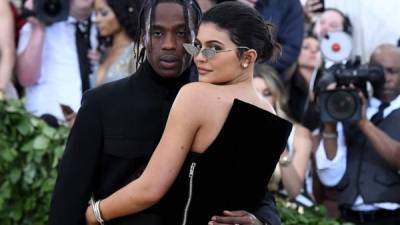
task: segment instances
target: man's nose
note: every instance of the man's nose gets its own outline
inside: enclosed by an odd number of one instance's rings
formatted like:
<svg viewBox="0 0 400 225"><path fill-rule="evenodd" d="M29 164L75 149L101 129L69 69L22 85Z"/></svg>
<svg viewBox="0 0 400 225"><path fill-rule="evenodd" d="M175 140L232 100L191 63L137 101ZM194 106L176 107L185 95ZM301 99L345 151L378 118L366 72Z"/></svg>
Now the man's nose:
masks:
<svg viewBox="0 0 400 225"><path fill-rule="evenodd" d="M176 39L175 35L171 34L167 34L163 43L163 49L175 49L176 47Z"/></svg>

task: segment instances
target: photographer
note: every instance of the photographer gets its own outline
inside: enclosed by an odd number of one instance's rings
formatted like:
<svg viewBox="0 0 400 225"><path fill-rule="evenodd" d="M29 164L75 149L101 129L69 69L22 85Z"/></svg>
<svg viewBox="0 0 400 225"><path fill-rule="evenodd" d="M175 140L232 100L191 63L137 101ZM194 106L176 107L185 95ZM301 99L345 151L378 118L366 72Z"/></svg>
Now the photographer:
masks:
<svg viewBox="0 0 400 225"><path fill-rule="evenodd" d="M96 48L96 34L95 27L91 20L93 0L71 0L69 4L60 0L60 4L70 5L69 16L66 20L55 22L48 24L48 21L39 20L44 17L37 10L35 17L31 16L20 32L20 40L18 44L16 68L18 80L25 89L27 110L38 116L49 114L62 121L70 115L64 115L60 105L66 105L76 112L79 109L82 92L88 88L88 60L87 56L90 43L92 48ZM35 3L33 0L29 0L24 4L27 9L33 9ZM36 4L49 4L50 1L36 0ZM80 51L80 42L87 50ZM78 37L82 37L83 41L78 42ZM78 28L84 27L85 33Z"/></svg>
<svg viewBox="0 0 400 225"><path fill-rule="evenodd" d="M361 97L362 110L361 119L355 123L324 123L323 128L323 140L320 144L316 155L318 171L321 181L327 186L335 187L338 192L338 202L342 219L357 224L381 224L390 225L400 224L400 115L400 50L393 45L385 44L377 47L371 57L371 64L378 64L384 67L385 75L385 80L384 84L374 89L374 96L368 99Z"/></svg>
<svg viewBox="0 0 400 225"><path fill-rule="evenodd" d="M363 62L367 62L373 50L379 45L385 43L394 43L400 34L400 21L398 11L400 7L400 1L396 0L387 0L383 1L369 0L306 0L304 8L306 14L312 18L318 18L320 11L323 11L323 7L328 8L335 8L345 13L353 23L353 35L354 55L360 55Z"/></svg>

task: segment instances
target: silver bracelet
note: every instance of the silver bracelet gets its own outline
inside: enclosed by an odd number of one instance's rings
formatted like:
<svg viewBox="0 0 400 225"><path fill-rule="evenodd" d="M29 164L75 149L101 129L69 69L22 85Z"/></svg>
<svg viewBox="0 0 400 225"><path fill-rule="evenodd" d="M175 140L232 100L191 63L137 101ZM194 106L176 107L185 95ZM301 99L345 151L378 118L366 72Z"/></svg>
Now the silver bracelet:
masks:
<svg viewBox="0 0 400 225"><path fill-rule="evenodd" d="M97 222L101 225L104 225L104 221L101 216L100 209L100 200L97 201L92 204L91 204L93 212Z"/></svg>
<svg viewBox="0 0 400 225"><path fill-rule="evenodd" d="M323 138L328 139L336 139L337 137L337 133L335 132L333 133L323 132L322 135Z"/></svg>

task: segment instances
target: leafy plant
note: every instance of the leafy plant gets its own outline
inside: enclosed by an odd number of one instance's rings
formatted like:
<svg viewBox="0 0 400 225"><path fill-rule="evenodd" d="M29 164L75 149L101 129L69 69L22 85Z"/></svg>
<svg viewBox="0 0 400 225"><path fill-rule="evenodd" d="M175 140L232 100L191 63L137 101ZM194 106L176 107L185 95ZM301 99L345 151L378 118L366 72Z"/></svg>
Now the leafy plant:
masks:
<svg viewBox="0 0 400 225"><path fill-rule="evenodd" d="M282 225L352 225L352 223L343 223L338 220L334 219L328 217L327 212L325 207L317 205L310 207L306 207L300 206L296 204L287 199L285 199L279 196L276 196L276 200L278 209L281 215Z"/></svg>
<svg viewBox="0 0 400 225"><path fill-rule="evenodd" d="M0 224L5 225L25 225L46 224L52 190L54 185L57 171L56 168L63 152L64 146L68 133L68 129L64 127L57 129L50 127L43 121L34 117L25 111L23 105L23 101L8 101L0 100L0 210Z"/></svg>

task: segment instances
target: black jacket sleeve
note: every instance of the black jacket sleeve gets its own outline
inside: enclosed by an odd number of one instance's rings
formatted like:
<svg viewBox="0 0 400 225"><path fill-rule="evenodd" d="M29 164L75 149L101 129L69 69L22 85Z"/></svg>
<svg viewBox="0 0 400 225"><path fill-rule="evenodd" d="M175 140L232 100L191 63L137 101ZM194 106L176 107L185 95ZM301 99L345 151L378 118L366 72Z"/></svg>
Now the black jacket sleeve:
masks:
<svg viewBox="0 0 400 225"><path fill-rule="evenodd" d="M284 1L278 0L258 0L256 7L263 16L266 21L273 22L276 39L282 48L282 55L278 58L276 62L269 62L278 72L280 74L284 73L287 69L295 63L300 52L302 44L304 32L304 17L302 5L299 0L288 0Z"/></svg>
<svg viewBox="0 0 400 225"><path fill-rule="evenodd" d="M93 185L95 178L96 166L97 168L102 146L102 131L99 106L96 102L95 98L90 97L91 93L90 90L83 98L82 105L79 111L74 125L69 136L64 154L60 164L58 176L52 198L49 216L49 225L86 225L85 212L91 195L93 191Z"/></svg>
<svg viewBox="0 0 400 225"><path fill-rule="evenodd" d="M280 215L276 207L276 205L274 197L271 193L267 191L263 200L260 204L260 206L254 214L260 221L266 224L271 225L279 225L281 224Z"/></svg>
<svg viewBox="0 0 400 225"><path fill-rule="evenodd" d="M284 13L282 18L281 23L278 28L277 40L282 46L282 55L274 66L281 74L288 69L291 65L295 63L299 55L301 48L303 40L304 34L304 18L303 9L299 0L292 0L290 1L286 1L285 13ZM282 4L280 0L278 4Z"/></svg>

